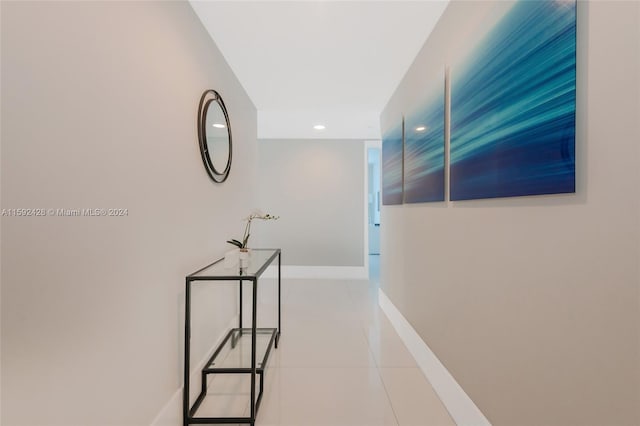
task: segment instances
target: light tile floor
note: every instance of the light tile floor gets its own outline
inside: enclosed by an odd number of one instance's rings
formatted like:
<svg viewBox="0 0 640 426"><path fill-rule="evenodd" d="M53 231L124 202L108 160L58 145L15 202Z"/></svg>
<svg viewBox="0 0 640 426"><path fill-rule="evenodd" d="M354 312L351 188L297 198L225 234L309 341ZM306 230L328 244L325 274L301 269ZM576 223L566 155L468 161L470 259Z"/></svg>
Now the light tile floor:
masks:
<svg viewBox="0 0 640 426"><path fill-rule="evenodd" d="M272 351L265 375L264 395L257 419L256 426L438 426L455 424L377 303L377 277L374 271L371 281L283 280L282 309L282 335L278 349ZM247 376L218 375L211 379L207 398L201 409L212 415L248 415L249 383ZM274 281L261 280L261 304L259 308L259 323L275 322Z"/></svg>

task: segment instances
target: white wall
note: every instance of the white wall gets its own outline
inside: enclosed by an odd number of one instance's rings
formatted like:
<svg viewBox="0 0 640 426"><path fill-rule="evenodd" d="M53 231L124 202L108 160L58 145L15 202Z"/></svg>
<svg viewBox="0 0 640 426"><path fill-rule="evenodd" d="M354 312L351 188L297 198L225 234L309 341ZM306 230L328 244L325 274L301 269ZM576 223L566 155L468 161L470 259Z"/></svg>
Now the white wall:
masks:
<svg viewBox="0 0 640 426"><path fill-rule="evenodd" d="M187 2L2 2L2 208L127 208L127 217L2 217L2 425L148 425L173 394L181 387L182 377L184 276L224 253L231 228L242 228L241 219L255 202L253 188L256 151L256 110ZM234 139L234 160L228 182L215 185L205 173L198 149L196 127L198 98L206 88L219 90L229 110ZM196 292L193 364L199 361L235 312L235 290Z"/></svg>
<svg viewBox="0 0 640 426"><path fill-rule="evenodd" d="M257 242L267 246L282 247L282 257L284 265L321 266L364 266L364 142L360 140L259 140L259 176L258 193L259 207L266 212L281 216L278 221L266 223L256 223L253 231Z"/></svg>
<svg viewBox="0 0 640 426"><path fill-rule="evenodd" d="M0 423L2 418L2 367L2 341L1 337L2 323L1 307L2 307L2 235L2 226L0 226ZM2 114L0 113L0 166L2 163L2 140L1 136L2 128ZM0 95L2 92L2 79L1 54L0 57ZM0 206L1 208L2 192L2 174L0 169ZM0 26L2 21L2 7L0 3ZM0 101L0 110L1 112L1 103ZM0 47L0 53L1 51L1 45ZM0 41L1 44L1 38Z"/></svg>
<svg viewBox="0 0 640 426"><path fill-rule="evenodd" d="M637 265L640 254L640 144L640 45L640 2L578 2L577 131L577 194L383 207L382 216L382 288L469 395L494 425L640 425L640 354L638 344L640 332L640 272ZM452 2L384 111L382 121L394 118L415 95L422 77L447 60L453 48L463 48L468 21L480 17L488 2Z"/></svg>

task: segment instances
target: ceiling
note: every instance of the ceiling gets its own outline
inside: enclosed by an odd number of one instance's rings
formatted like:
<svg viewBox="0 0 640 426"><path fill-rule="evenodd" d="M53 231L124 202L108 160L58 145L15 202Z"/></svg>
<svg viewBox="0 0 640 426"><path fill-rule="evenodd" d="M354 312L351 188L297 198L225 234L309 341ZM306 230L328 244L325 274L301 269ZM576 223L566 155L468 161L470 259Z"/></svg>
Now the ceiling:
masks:
<svg viewBox="0 0 640 426"><path fill-rule="evenodd" d="M446 7L448 0L396 1L218 1L190 0L191 5L258 109L258 138L339 138L380 139L379 117L383 108L411 64ZM325 124L325 130L312 129L315 124Z"/></svg>

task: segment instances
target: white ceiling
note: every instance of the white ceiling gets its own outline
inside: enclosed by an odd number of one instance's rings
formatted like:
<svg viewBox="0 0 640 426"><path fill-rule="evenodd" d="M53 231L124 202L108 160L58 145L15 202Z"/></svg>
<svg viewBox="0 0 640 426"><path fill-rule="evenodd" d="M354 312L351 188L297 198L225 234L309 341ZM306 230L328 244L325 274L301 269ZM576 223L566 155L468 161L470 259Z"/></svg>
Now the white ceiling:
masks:
<svg viewBox="0 0 640 426"><path fill-rule="evenodd" d="M258 110L258 138L347 138L380 139L379 115L446 7L448 0L396 1L218 1L190 0L191 5L218 46ZM327 127L322 131L314 130L313 125L320 123Z"/></svg>

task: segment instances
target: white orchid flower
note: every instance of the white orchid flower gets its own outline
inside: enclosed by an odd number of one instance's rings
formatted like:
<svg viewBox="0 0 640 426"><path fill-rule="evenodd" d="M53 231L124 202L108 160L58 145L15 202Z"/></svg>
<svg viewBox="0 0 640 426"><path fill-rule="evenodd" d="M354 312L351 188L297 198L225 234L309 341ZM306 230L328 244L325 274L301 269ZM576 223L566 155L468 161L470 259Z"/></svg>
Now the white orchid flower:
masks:
<svg viewBox="0 0 640 426"><path fill-rule="evenodd" d="M279 216L275 216L270 214L266 214L261 211L256 209L247 217L243 219L247 222L243 236L242 242L238 240L232 239L226 242L238 247L242 250L246 249L250 235L251 223L253 219L268 220L275 220L279 219Z"/></svg>

